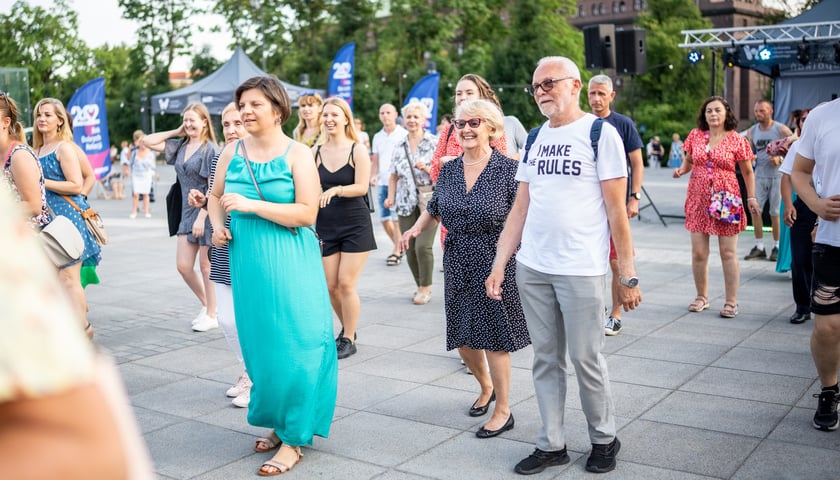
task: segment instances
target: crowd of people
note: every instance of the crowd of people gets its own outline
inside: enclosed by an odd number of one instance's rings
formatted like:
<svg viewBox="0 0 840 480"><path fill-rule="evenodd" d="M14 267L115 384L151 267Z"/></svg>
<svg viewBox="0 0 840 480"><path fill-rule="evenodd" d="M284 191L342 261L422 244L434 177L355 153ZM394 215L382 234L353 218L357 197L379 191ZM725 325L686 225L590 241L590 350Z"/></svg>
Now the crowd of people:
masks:
<svg viewBox="0 0 840 480"><path fill-rule="evenodd" d="M400 109L387 102L378 109L382 127L370 140L345 99L306 94L297 99L298 124L289 137L282 130L294 111L286 90L275 77L254 77L241 84L221 116L224 146L217 146L211 115L200 102L187 105L178 129L150 134L137 130L122 156L122 180L131 179L132 218L151 215L156 151L175 169L177 186L170 217L176 242L176 269L202 306L190 327L199 333L220 326L243 371L226 393L237 407L248 407L248 423L269 429L254 445L255 452L276 452L257 472L271 477L293 469L315 436L328 437L336 403L339 360L355 355L363 306L356 287L371 252L377 249L371 212L376 211L388 239L386 265L396 267L406 258L416 289L409 300L420 307L432 301L435 238L441 229L447 350L456 350L478 384L478 397L464 412L473 417L490 416L475 433L479 439L496 437L516 426L510 403L511 352L533 345L533 380L542 423L534 451L513 467L524 476L568 462L563 415L571 359L592 447L585 469L599 474L613 470L621 447L606 362L602 353L605 338L622 332L622 314L636 309L642 300L629 219L638 215L644 177L643 142L632 119L611 110L615 95L610 77L596 74L586 87L591 114L579 108L583 85L578 67L566 57L544 57L536 66L528 90L546 121L529 133L515 117L506 116L489 82L476 74L463 75L454 89L455 110L430 133L428 107L414 100ZM669 156L657 136L645 149L649 160L672 166L674 179L690 174L684 206L696 295L687 310L699 313L709 308L709 237L717 235L726 295L719 316L737 317L739 279L738 237L751 217L757 242L744 260L788 258L796 309L789 322L799 324L815 316L811 346L822 386L813 425L822 430L838 429L840 308L838 293L840 172L832 161L840 147L831 132L838 116L838 101L800 112L793 131L772 119L772 104L763 99L755 105L756 124L742 133L726 99L712 95L700 107L695 128L683 140L675 133ZM90 165L71 139L68 114L59 100L46 98L36 104L33 147L26 145L14 100L0 93L0 150L5 153L4 174L33 231L39 231L59 216L68 218L81 236L84 250L76 260L56 266L57 278L69 296L72 316L91 337L81 268L96 268L101 247L83 221L93 177ZM763 242L761 212L768 202L774 241L770 255ZM572 194L575 209L557 209Z"/></svg>

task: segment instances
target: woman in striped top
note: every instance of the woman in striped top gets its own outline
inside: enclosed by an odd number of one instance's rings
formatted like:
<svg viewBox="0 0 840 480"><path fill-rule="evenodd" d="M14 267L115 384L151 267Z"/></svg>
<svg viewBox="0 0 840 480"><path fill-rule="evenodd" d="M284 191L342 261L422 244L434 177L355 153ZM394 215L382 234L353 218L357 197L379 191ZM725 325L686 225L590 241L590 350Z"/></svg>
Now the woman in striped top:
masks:
<svg viewBox="0 0 840 480"><path fill-rule="evenodd" d="M243 408L247 407L250 399L250 392L251 382L245 369L242 352L237 332L234 313L229 261L228 246L210 248L210 259L211 267L209 277L214 284L217 304L217 314L218 322L229 345L243 369L243 373L239 377L234 385L227 390L226 395L233 398L232 402L235 406ZM249 135L245 129L239 113L234 103L230 103L224 109L221 116L225 143L231 143ZM206 208L206 193L192 188L189 193L188 201L191 206L199 208ZM208 191L212 189L218 155L211 161ZM199 325L194 325L193 330L198 329ZM229 225L229 218L225 223Z"/></svg>

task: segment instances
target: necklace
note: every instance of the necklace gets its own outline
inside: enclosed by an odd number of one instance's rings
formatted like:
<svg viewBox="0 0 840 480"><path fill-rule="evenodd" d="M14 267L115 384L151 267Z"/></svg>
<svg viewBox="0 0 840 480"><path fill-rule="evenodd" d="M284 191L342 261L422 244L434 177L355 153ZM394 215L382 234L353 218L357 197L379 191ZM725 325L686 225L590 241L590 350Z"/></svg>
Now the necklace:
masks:
<svg viewBox="0 0 840 480"><path fill-rule="evenodd" d="M488 159L489 159L490 155L491 154L488 154L484 156L475 161L471 162L467 162L462 160L464 166L473 166L483 162Z"/></svg>

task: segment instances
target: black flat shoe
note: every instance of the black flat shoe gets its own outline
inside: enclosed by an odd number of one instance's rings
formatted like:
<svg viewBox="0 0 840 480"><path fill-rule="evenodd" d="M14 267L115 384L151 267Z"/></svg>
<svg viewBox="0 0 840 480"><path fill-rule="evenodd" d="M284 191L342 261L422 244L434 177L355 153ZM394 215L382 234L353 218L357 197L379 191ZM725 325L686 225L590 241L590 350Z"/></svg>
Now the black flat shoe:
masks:
<svg viewBox="0 0 840 480"><path fill-rule="evenodd" d="M493 392L489 400L485 405L481 406L475 406L475 404L471 407L469 411L469 415L473 417L477 417L485 415L488 411L489 406L491 402L495 401L496 397L495 396L495 392Z"/></svg>
<svg viewBox="0 0 840 480"><path fill-rule="evenodd" d="M811 319L811 317L810 313L795 313L789 319L790 323L795 324L800 324L805 322L806 321Z"/></svg>
<svg viewBox="0 0 840 480"><path fill-rule="evenodd" d="M503 426L496 430L489 430L483 427L481 427L476 433L477 438L489 438L494 437L506 431L510 430L514 428L514 418L511 412L507 421Z"/></svg>

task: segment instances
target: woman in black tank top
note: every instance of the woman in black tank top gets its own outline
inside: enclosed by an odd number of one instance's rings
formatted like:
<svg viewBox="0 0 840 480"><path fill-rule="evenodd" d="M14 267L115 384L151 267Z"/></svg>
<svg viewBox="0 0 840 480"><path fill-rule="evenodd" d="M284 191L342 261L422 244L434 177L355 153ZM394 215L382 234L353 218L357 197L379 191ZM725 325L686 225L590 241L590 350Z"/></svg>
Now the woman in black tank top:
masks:
<svg viewBox="0 0 840 480"><path fill-rule="evenodd" d="M320 138L323 142L315 147L314 152L322 188L319 212L316 223L316 229L323 242L323 262L332 305L342 325L342 329L335 341L339 359L348 357L356 352L355 339L360 313L360 301L356 288L357 282L370 251L376 248L369 211L364 198L367 194L371 163L365 147L359 144L349 106L343 99L333 97L325 101L322 113Z"/></svg>

